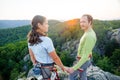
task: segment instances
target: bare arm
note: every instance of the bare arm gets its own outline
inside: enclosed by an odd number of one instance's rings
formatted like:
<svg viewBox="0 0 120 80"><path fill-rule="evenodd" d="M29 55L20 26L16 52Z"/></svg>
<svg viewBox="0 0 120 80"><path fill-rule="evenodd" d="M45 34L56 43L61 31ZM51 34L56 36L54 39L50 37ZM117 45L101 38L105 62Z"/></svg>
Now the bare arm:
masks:
<svg viewBox="0 0 120 80"><path fill-rule="evenodd" d="M62 62L59 57L56 53L56 51L53 51L49 53L50 56L59 67L64 71L64 64L63 66Z"/></svg>
<svg viewBox="0 0 120 80"><path fill-rule="evenodd" d="M36 60L33 53L31 49L29 49L29 52L31 60L34 66L36 64Z"/></svg>

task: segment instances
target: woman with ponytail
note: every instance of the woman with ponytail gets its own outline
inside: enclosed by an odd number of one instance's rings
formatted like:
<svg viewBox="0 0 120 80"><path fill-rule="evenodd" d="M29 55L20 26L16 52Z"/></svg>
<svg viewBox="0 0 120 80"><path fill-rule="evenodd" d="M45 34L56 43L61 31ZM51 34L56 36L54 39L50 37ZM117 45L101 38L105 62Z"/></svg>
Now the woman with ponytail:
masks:
<svg viewBox="0 0 120 80"><path fill-rule="evenodd" d="M46 17L38 15L34 16L33 20L32 18L31 27L32 27L30 33L29 31L27 38L28 36L28 45L30 57L33 64L34 65L38 64L39 63L43 65L47 65L52 64L55 62L63 71L64 69L64 67L60 59L56 53L52 40L47 36L48 29L49 25L48 24L48 19L47 21Z"/></svg>

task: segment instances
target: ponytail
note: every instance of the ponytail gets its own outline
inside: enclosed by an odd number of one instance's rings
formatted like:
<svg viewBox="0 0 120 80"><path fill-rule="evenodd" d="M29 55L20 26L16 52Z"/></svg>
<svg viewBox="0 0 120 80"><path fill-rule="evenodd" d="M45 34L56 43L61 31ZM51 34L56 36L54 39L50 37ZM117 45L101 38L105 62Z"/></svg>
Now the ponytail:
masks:
<svg viewBox="0 0 120 80"><path fill-rule="evenodd" d="M41 42L43 41L38 37L40 36L39 33L32 29L28 34L28 42L29 42L31 46L35 44L39 44L37 43Z"/></svg>

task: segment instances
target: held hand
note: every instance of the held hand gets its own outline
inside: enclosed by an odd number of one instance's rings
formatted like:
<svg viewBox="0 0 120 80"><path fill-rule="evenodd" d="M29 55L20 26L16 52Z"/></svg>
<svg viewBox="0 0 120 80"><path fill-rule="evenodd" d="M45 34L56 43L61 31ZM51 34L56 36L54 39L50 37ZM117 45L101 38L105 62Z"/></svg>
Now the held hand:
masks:
<svg viewBox="0 0 120 80"><path fill-rule="evenodd" d="M74 69L73 68L65 67L64 68L67 73L73 73L74 71Z"/></svg>
<svg viewBox="0 0 120 80"><path fill-rule="evenodd" d="M69 73L68 70L69 72L69 67L64 67L64 70L68 73Z"/></svg>
<svg viewBox="0 0 120 80"><path fill-rule="evenodd" d="M68 67L64 66L60 69L63 69L61 70L65 72L66 71L67 72L68 71Z"/></svg>
<svg viewBox="0 0 120 80"><path fill-rule="evenodd" d="M65 67L61 67L62 71L64 72L65 71Z"/></svg>
<svg viewBox="0 0 120 80"><path fill-rule="evenodd" d="M70 74L74 72L74 69L73 68L69 68L68 73L70 73Z"/></svg>

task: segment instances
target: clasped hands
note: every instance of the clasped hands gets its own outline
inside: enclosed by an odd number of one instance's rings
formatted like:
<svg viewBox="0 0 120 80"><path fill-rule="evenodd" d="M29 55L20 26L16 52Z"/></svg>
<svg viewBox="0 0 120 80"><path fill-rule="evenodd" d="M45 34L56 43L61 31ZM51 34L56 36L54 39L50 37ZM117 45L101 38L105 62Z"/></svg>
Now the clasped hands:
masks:
<svg viewBox="0 0 120 80"><path fill-rule="evenodd" d="M65 65L64 70L65 71L70 74L74 72L74 69L71 67L66 67ZM81 72L84 70L80 68L78 70ZM78 57L75 59L80 60L81 57Z"/></svg>
<svg viewBox="0 0 120 80"><path fill-rule="evenodd" d="M64 71L65 71L70 74L74 72L75 70L71 67L64 67ZM81 72L84 70L80 68L78 70Z"/></svg>
<svg viewBox="0 0 120 80"><path fill-rule="evenodd" d="M70 67L64 67L64 71L65 71L70 74L74 72L74 69Z"/></svg>

